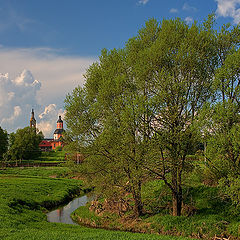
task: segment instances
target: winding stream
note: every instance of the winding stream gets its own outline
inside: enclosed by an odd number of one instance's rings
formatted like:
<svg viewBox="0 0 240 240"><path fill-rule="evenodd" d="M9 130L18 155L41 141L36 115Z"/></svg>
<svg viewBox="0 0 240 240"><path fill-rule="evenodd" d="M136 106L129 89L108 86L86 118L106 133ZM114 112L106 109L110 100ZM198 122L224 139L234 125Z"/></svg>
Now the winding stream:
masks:
<svg viewBox="0 0 240 240"><path fill-rule="evenodd" d="M94 197L85 195L86 196L84 196L77 198L76 198L71 201L66 205L62 207L47 213L47 220L50 222L64 223L68 224L72 224L77 225L70 217L71 213L81 206L85 206L87 202L93 199L93 198Z"/></svg>

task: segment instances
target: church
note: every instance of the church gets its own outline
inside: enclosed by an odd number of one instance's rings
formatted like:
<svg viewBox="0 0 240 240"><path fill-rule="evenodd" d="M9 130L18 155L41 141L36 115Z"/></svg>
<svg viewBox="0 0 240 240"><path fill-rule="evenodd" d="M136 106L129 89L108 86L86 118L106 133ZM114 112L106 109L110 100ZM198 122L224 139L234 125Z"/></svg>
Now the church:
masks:
<svg viewBox="0 0 240 240"><path fill-rule="evenodd" d="M64 146L63 139L63 133L64 129L63 128L63 122L61 118L61 116L60 115L57 121L57 127L53 134L53 138L45 138L39 145L39 149L40 147L41 151L50 151L54 150L58 147L62 148ZM34 116L34 110L32 109L31 117L30 122L30 128L36 128L36 120Z"/></svg>

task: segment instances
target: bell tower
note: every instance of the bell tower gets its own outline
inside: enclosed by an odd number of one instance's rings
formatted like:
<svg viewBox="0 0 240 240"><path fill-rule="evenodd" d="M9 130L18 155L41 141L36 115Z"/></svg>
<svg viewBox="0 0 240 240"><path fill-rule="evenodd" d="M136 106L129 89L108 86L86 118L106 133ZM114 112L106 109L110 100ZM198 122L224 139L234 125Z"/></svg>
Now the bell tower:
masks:
<svg viewBox="0 0 240 240"><path fill-rule="evenodd" d="M30 128L36 128L36 120L34 116L34 110L32 109L31 117L30 122Z"/></svg>
<svg viewBox="0 0 240 240"><path fill-rule="evenodd" d="M63 122L61 118L61 116L59 116L59 118L57 122L57 128L54 132L54 140L59 140L59 138L63 136Z"/></svg>

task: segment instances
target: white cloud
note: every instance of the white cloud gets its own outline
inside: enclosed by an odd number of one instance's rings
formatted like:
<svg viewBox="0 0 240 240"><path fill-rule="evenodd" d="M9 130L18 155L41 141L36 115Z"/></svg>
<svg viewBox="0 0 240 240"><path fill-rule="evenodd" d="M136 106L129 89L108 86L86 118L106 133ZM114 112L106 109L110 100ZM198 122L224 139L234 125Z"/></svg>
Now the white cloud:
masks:
<svg viewBox="0 0 240 240"><path fill-rule="evenodd" d="M7 124L9 123L13 123L15 119L19 117L21 115L22 111L21 107L20 106L16 106L14 107L13 108L13 112L11 116L7 118L3 118L1 123L4 123L2 124L7 123Z"/></svg>
<svg viewBox="0 0 240 240"><path fill-rule="evenodd" d="M148 0L139 0L139 2L137 3L144 5L148 3L150 1Z"/></svg>
<svg viewBox="0 0 240 240"><path fill-rule="evenodd" d="M184 3L183 7L181 8L185 11L197 11L197 8L194 7L189 5L188 3Z"/></svg>
<svg viewBox="0 0 240 240"><path fill-rule="evenodd" d="M32 87L36 86L37 89L40 89L41 85L41 83L37 80L35 80L31 72L26 70L23 70L23 71L18 77L14 79L14 82L16 85L23 86L27 87L32 86Z"/></svg>
<svg viewBox="0 0 240 240"><path fill-rule="evenodd" d="M188 25L189 24L193 23L193 18L189 16L185 18L185 21Z"/></svg>
<svg viewBox="0 0 240 240"><path fill-rule="evenodd" d="M10 73L14 78L23 69L29 69L34 75L37 79L41 81L42 85L41 89L38 93L37 98L40 103L46 105L50 103L59 103L63 101L65 97L66 93L71 92L73 88L80 84L83 84L84 80L83 75L90 64L97 60L89 57L82 57L60 56L61 52L46 48L14 49L10 49L0 48L0 71Z"/></svg>
<svg viewBox="0 0 240 240"><path fill-rule="evenodd" d="M169 12L172 13L177 13L178 11L179 10L175 8L171 8Z"/></svg>
<svg viewBox="0 0 240 240"><path fill-rule="evenodd" d="M77 85L83 85L84 81L83 75L90 64L91 64L98 59L87 57L79 57L63 56L60 51L46 48L16 49L7 49L3 47L0 47L0 72L10 74L0 74L0 126L10 132L29 125L31 109L34 108L37 122L47 137L50 132L47 128L55 129L58 112L63 108L63 102L67 93L71 92ZM41 119L37 117L44 111L46 106L52 105L50 104L56 104L56 116L54 116L50 126L46 128L40 121L45 121L46 124L50 124L50 121L46 122L46 117ZM21 112L17 116L15 106L20 106ZM22 69L28 69L31 71L22 71Z"/></svg>
<svg viewBox="0 0 240 240"><path fill-rule="evenodd" d="M12 131L19 127L27 121L29 120L29 113L32 105L39 107L36 98L36 93L40 90L41 84L39 81L35 80L30 71L24 70L19 76L14 79L10 79L8 74L1 74L0 77L0 124L2 127Z"/></svg>
<svg viewBox="0 0 240 240"><path fill-rule="evenodd" d="M232 17L234 21L235 25L236 24L240 23L240 10L239 6L240 4L240 0L215 0L217 3L217 8L216 12L218 16L227 17Z"/></svg>

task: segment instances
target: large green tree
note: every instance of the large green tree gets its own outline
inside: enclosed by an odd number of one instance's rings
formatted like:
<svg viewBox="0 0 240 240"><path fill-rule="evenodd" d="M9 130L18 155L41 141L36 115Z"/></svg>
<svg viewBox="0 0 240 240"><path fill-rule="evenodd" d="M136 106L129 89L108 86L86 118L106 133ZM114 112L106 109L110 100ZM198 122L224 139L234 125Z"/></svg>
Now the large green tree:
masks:
<svg viewBox="0 0 240 240"><path fill-rule="evenodd" d="M8 136L7 131L3 130L0 126L0 161L3 157L3 154L7 151L8 147Z"/></svg>
<svg viewBox="0 0 240 240"><path fill-rule="evenodd" d="M9 150L8 152L11 158L15 160L24 160L33 159L37 157L41 154L39 147L39 143L43 140L43 136L42 132L37 132L35 128L26 127L22 129L18 129L15 133L10 134L10 145Z"/></svg>
<svg viewBox="0 0 240 240"><path fill-rule="evenodd" d="M194 153L196 140L199 136L196 119L203 105L211 98L212 94L211 89L212 81L217 64L217 54L214 33L212 26L212 19L211 17L201 25L194 24L190 27L185 23L179 19L173 20L164 20L159 24L154 20L149 21L144 28L140 30L139 35L129 41L128 46L130 52L132 64L138 86L142 87L147 104L146 109L147 118L150 120L147 129L150 129L151 145L149 155L145 165L147 170L161 178L171 190L173 201L173 215L180 215L182 203L182 175L185 169L187 156Z"/></svg>
<svg viewBox="0 0 240 240"><path fill-rule="evenodd" d="M142 119L143 111L141 108L138 93L135 88L134 79L129 70L125 50L113 50L111 51L103 50L100 59L100 63L93 64L88 70L86 74L86 83L83 89L79 87L74 90L72 94L67 96L65 103L66 111L66 120L69 131L69 135L75 140L74 145L78 142L77 146L87 156L82 167L93 182L94 180L100 192L104 193L106 197L124 197L124 194L131 193L134 201L134 208L136 216L142 214L141 186L144 176L143 167L142 169L144 149L143 145L144 139L140 131L142 127Z"/></svg>
<svg viewBox="0 0 240 240"><path fill-rule="evenodd" d="M184 22L179 19L171 20L164 20L159 23L153 19L148 21L144 27L140 30L137 36L129 40L124 49L108 51L103 51L98 63L93 64L86 73L86 85L82 88L78 87L66 99L66 118L67 126L76 146L86 153L87 159L91 159L89 166L92 166L92 172L87 175L100 176L106 183L109 179L109 185L126 189L131 192L135 201L135 211L139 216L142 212L141 193L141 185L147 173L162 179L172 192L173 204L173 215L180 215L183 198L182 193L182 175L185 169L185 165L188 154L195 153L194 142L199 136L195 120L204 103L210 99L212 95L211 88L213 76L218 62L215 36L212 27L212 19L211 17L201 25L194 24L190 27Z"/></svg>

